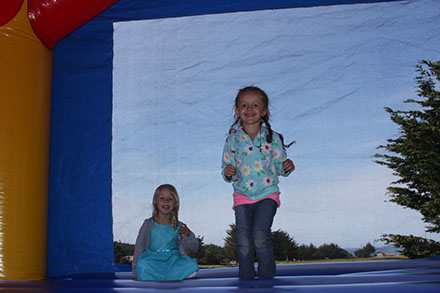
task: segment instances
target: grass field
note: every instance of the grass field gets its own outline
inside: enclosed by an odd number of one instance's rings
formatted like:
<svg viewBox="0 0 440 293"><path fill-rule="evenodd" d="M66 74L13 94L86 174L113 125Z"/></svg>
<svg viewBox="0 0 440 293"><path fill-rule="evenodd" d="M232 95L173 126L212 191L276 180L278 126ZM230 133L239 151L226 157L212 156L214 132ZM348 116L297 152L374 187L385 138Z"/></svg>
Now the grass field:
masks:
<svg viewBox="0 0 440 293"><path fill-rule="evenodd" d="M342 262L351 262L374 261L385 261L400 260L404 260L408 259L407 257L403 256L396 256L392 257L381 257L383 258L376 257L364 258L342 259L330 259L322 260L300 261L277 261L276 263L277 265L292 264L319 263L323 263ZM234 264L212 265L203 265L199 264L200 269L201 268L218 268L233 267L237 267L238 265L239 264ZM258 264L257 262L256 265Z"/></svg>

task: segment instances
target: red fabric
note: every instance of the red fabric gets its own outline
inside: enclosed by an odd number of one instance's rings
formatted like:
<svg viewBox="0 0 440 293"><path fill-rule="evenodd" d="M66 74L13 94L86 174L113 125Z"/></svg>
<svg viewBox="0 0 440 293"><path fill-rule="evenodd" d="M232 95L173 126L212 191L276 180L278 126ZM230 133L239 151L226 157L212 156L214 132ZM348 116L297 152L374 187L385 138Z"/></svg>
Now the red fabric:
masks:
<svg viewBox="0 0 440 293"><path fill-rule="evenodd" d="M53 49L57 42L86 23L119 0L28 0L28 12L31 25L35 33L49 48Z"/></svg>
<svg viewBox="0 0 440 293"><path fill-rule="evenodd" d="M0 0L0 26L4 25L14 18L15 16L19 11L22 6L23 2L23 0Z"/></svg>

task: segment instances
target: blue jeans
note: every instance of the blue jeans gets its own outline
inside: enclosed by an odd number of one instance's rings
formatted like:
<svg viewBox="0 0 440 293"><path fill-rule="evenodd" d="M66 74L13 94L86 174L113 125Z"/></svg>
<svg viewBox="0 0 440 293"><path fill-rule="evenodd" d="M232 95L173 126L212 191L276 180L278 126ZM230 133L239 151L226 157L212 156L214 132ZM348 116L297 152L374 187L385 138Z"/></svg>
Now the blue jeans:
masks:
<svg viewBox="0 0 440 293"><path fill-rule="evenodd" d="M254 265L254 251L256 252L258 263L258 277L262 279L268 279L274 277L276 270L271 234L271 228L277 208L277 203L271 199L266 199L255 203L236 206L235 210L236 224L236 236L239 267L239 275L240 279L253 279L256 275Z"/></svg>

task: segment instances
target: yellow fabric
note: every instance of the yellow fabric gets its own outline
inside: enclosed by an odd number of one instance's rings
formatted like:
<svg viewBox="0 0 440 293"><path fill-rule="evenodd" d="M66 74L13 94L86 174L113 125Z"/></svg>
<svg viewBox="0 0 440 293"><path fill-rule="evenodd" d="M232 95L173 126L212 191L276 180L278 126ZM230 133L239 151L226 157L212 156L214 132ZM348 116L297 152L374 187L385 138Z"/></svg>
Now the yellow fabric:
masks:
<svg viewBox="0 0 440 293"><path fill-rule="evenodd" d="M53 53L38 38L32 30L27 13L27 0L23 5L17 15L11 21L0 27L0 280L33 280L45 278L46 274L47 252L47 215L50 111Z"/></svg>

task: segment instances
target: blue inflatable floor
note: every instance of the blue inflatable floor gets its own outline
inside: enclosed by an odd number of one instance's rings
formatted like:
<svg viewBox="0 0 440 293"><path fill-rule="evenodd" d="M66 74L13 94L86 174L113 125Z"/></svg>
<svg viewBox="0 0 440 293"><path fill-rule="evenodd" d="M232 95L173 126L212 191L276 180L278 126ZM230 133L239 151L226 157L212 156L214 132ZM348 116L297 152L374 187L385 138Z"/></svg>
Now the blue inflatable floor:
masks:
<svg viewBox="0 0 440 293"><path fill-rule="evenodd" d="M239 268L201 269L196 279L180 281L158 282L147 282L131 280L131 273L129 272L76 275L55 279L36 281L6 281L0 282L0 292L155 292L159 290L163 292L229 292L244 291L267 292L336 292L340 293L349 292L402 292L440 292L440 257L415 260L406 260L359 262L345 262L281 265L277 266L277 276L271 280L240 281L237 277Z"/></svg>

